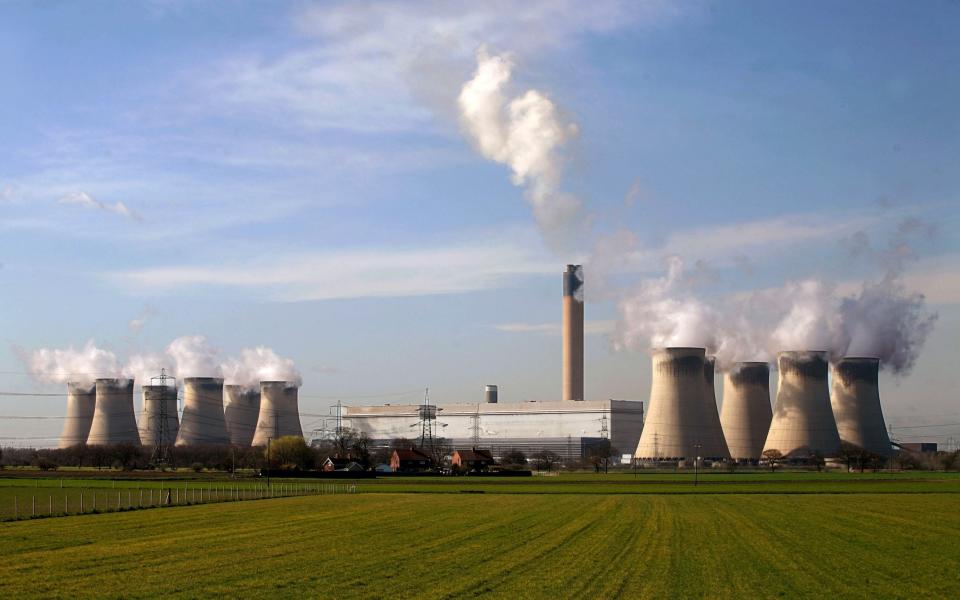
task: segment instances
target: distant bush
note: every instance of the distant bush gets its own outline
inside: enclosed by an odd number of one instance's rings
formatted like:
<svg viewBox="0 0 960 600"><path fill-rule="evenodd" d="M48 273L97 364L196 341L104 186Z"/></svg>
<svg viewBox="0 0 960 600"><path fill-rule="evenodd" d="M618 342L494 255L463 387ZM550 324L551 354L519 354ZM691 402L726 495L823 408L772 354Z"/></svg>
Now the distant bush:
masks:
<svg viewBox="0 0 960 600"><path fill-rule="evenodd" d="M198 462L193 462L190 467L194 472L198 473L202 472L204 470L204 466L203 464Z"/></svg>
<svg viewBox="0 0 960 600"><path fill-rule="evenodd" d="M48 457L42 456L37 458L35 462L35 466L43 471L47 471L56 470L59 466L57 463Z"/></svg>

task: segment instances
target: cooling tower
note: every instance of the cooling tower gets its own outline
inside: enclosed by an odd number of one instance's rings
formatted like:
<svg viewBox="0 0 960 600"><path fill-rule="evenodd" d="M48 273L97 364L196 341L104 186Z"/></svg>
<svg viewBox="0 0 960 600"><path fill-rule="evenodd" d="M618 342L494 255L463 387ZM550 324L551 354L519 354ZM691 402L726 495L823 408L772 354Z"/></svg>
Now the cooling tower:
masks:
<svg viewBox="0 0 960 600"><path fill-rule="evenodd" d="M723 403L720 418L725 437L732 459L740 461L755 461L760 459L764 444L771 424L772 414L769 390L769 365L765 362L739 362L724 376Z"/></svg>
<svg viewBox="0 0 960 600"><path fill-rule="evenodd" d="M582 269L581 265L567 265L563 278L562 331L562 400L572 400L579 401L584 399L584 313Z"/></svg>
<svg viewBox="0 0 960 600"><path fill-rule="evenodd" d="M486 385L485 390L485 399L486 403L491 404L498 403L498 385Z"/></svg>
<svg viewBox="0 0 960 600"><path fill-rule="evenodd" d="M286 436L302 436L298 405L298 388L294 383L279 381L262 381L261 386L261 399L259 415L256 430L252 442L252 446L265 446L270 438L274 439Z"/></svg>
<svg viewBox="0 0 960 600"><path fill-rule="evenodd" d="M65 421L59 444L59 448L65 448L79 444L85 444L89 435L95 411L96 399L95 384L83 384L75 382L67 382L67 407Z"/></svg>
<svg viewBox="0 0 960 600"><path fill-rule="evenodd" d="M162 441L167 446L172 446L176 441L179 427L177 407L177 387L162 385L147 385L142 387L143 401L143 411L140 418L140 428L139 432L141 443L145 446L153 447Z"/></svg>
<svg viewBox="0 0 960 600"><path fill-rule="evenodd" d="M780 352L778 358L779 380L778 390L770 428L763 450L777 450L785 457L804 457L816 453L823 457L832 457L837 455L840 449L840 441L830 401L828 386L828 367L825 352L805 351Z"/></svg>
<svg viewBox="0 0 960 600"><path fill-rule="evenodd" d="M177 446L200 445L226 445L230 443L224 416L223 393L223 380L219 378L201 377L184 378L184 401L183 412L176 444Z"/></svg>
<svg viewBox="0 0 960 600"><path fill-rule="evenodd" d="M133 395L134 381L130 379L97 379L95 384L96 390L95 410L87 441L87 445L108 445L126 443L141 445L134 410Z"/></svg>
<svg viewBox="0 0 960 600"><path fill-rule="evenodd" d="M701 348L666 348L653 350L652 359L652 382L647 414L635 455L639 459L683 460L691 463L696 456L715 459L728 457L717 417L715 425L708 409L705 358L705 350Z"/></svg>
<svg viewBox="0 0 960 600"><path fill-rule="evenodd" d="M699 443L702 444L699 455L710 459L729 459L730 455L721 424L719 414L715 389L715 364L716 360L714 356L707 356L704 361L704 405L702 415L703 420Z"/></svg>
<svg viewBox="0 0 960 600"><path fill-rule="evenodd" d="M872 453L882 456L891 456L891 444L886 428L881 407L878 388L879 359L875 358L845 357L833 365L831 402L838 431L841 440L860 447Z"/></svg>
<svg viewBox="0 0 960 600"><path fill-rule="evenodd" d="M226 401L226 405L224 410L227 430L229 434L231 444L244 447L250 446L256 430L261 401L260 389L251 389L241 385L226 385L224 388Z"/></svg>

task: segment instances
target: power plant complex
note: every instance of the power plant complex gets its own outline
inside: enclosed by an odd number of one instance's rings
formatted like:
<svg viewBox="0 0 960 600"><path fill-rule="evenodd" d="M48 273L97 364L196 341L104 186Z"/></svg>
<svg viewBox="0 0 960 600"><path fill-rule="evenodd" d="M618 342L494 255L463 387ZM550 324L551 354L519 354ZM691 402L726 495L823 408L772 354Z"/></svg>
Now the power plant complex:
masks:
<svg viewBox="0 0 960 600"><path fill-rule="evenodd" d="M715 359L701 347L653 348L651 389L648 402L610 399L586 400L584 390L584 326L583 271L579 265L568 265L562 275L562 373L560 400L501 402L498 385L487 385L476 402L339 407L338 424L365 435L372 445L389 444L397 439L436 438L456 447L484 447L498 456L515 449L529 454L548 451L568 460L582 457L595 447L613 448L640 463L689 465L697 460L751 462L773 456L786 459L837 457L844 442L879 456L890 456L892 448L882 413L878 388L879 359L866 357L844 357L830 364L826 352L811 350L783 351L777 357L778 386L775 401L771 407L770 366L766 361L733 363L723 375L722 411L717 406ZM93 385L68 382L66 419L59 446L129 444L177 446L207 445L264 446L270 439L302 435L297 384L285 381L261 381L258 388L225 384L221 378L189 377L182 380L183 413L178 416L176 385L143 385L141 420L138 428L133 402L134 382L129 379L97 379Z"/></svg>

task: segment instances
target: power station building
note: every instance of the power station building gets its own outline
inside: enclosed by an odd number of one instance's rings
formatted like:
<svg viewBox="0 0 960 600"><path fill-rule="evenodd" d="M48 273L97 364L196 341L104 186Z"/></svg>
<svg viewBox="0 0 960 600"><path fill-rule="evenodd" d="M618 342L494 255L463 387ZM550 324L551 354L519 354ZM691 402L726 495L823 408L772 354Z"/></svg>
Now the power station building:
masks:
<svg viewBox="0 0 960 600"><path fill-rule="evenodd" d="M536 401L513 403L491 402L437 405L433 434L452 447L481 447L489 450L498 457L511 450L520 450L529 455L545 450L554 452L564 459L575 459L583 456L590 447L600 444L606 439L621 453L629 453L637 446L643 426L643 402L621 400L540 402ZM372 406L344 406L342 410L343 425L366 435L374 445L383 446L398 438L414 439L419 437L423 404Z"/></svg>
<svg viewBox="0 0 960 600"><path fill-rule="evenodd" d="M484 402L451 404L430 407L427 412L424 405L345 406L342 410L343 425L366 435L374 445L387 445L395 439L419 439L425 414L429 415L435 437L454 447L483 447L499 457L512 450L519 450L528 455L550 450L566 460L583 457L590 448L608 441L618 454L631 453L637 446L643 427L643 402L620 400L584 401L584 319L583 274L581 265L567 265L562 278L562 376L560 401L500 403L497 385L486 385Z"/></svg>

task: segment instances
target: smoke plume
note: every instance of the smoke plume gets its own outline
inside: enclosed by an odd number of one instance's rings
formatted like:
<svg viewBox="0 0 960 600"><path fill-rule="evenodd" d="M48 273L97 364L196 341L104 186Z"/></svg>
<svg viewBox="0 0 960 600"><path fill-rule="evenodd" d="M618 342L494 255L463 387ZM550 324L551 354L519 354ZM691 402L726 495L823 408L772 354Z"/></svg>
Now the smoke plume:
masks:
<svg viewBox="0 0 960 600"><path fill-rule="evenodd" d="M239 358L230 358L223 363L222 368L225 378L225 383L243 386L250 389L257 389L260 381L283 381L295 383L299 387L302 383L302 378L292 359L281 357L273 349L263 346L243 349Z"/></svg>
<svg viewBox="0 0 960 600"><path fill-rule="evenodd" d="M567 142L577 134L577 126L572 123L564 123L555 104L541 92L532 89L508 101L505 94L514 66L509 55L490 55L482 46L477 53L477 69L472 79L463 85L458 100L461 122L464 130L482 156L509 167L512 172L511 180L515 185L524 187L526 197L547 240L554 244L561 244L574 226L580 209L580 200L560 190L563 166L561 151Z"/></svg>
<svg viewBox="0 0 960 600"><path fill-rule="evenodd" d="M75 350L72 346L65 349L55 349L41 348L24 357L31 375L39 381L47 383L65 383L69 381L85 384L92 384L96 378L108 378L120 376L120 367L116 356L113 352L97 347L94 341L90 339L81 350Z"/></svg>

